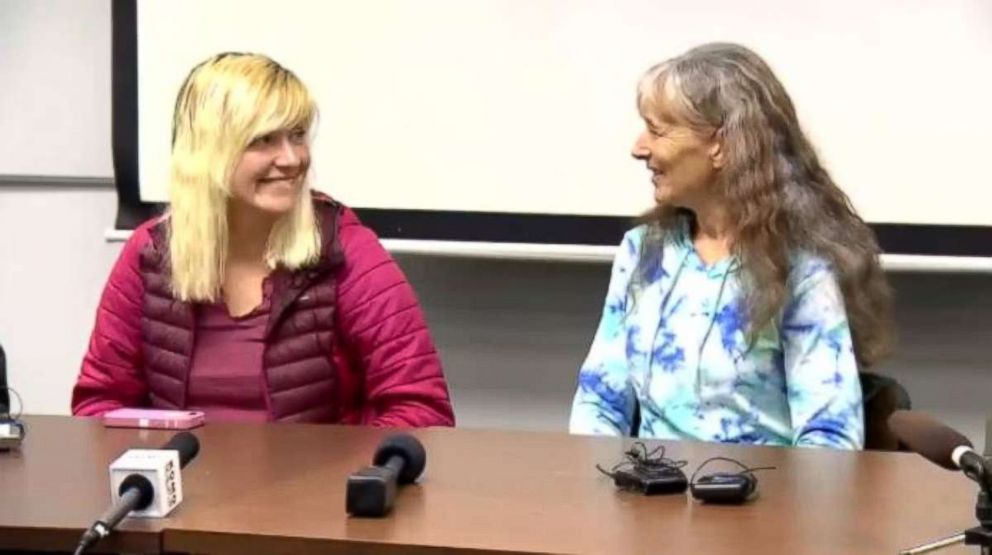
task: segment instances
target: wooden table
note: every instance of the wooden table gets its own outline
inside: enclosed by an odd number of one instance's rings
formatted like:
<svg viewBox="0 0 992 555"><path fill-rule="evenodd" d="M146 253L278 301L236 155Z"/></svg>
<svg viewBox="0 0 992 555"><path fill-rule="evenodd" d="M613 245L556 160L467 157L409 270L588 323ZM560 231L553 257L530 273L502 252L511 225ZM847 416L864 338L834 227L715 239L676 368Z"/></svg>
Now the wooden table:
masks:
<svg viewBox="0 0 992 555"><path fill-rule="evenodd" d="M25 549L73 551L83 531L107 508L110 497L108 463L128 448L143 446L160 446L170 435L136 430L107 430L95 422L76 420L66 417L26 417L27 435L20 449L0 453L0 549ZM161 532L163 521L132 519L121 527L121 532L101 544L105 550L154 553L161 550Z"/></svg>
<svg viewBox="0 0 992 555"><path fill-rule="evenodd" d="M972 526L975 489L963 475L942 470L913 454L746 447L696 443L666 443L669 457L689 459L689 471L711 455L731 456L753 466L775 465L778 469L760 473L760 497L749 505L734 507L701 505L685 495L650 497L620 492L593 467L617 462L631 441L545 433L444 429L416 430L428 453L427 471L419 484L401 489L393 513L386 519L353 519L344 513L344 488L347 475L369 462L377 444L387 432L368 428L285 424L258 425L212 424L195 431L201 442L201 455L183 471L185 502L166 520L128 523L116 540L120 549L198 553L501 554L631 553L784 554L886 554ZM107 463L127 447L159 445L170 433L104 429L96 422L54 417L29 418L29 435L22 456L0 455L0 547L73 548L80 532L108 503ZM53 534L48 541L34 544L38 530ZM56 469L60 466L78 469L73 479ZM943 553L973 553L961 547Z"/></svg>

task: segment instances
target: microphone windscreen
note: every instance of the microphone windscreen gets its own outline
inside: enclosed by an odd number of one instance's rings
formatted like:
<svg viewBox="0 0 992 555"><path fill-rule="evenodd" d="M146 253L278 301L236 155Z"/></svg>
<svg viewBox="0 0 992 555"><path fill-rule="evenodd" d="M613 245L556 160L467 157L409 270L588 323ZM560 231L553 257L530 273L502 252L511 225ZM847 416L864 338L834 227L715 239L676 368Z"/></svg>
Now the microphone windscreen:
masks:
<svg viewBox="0 0 992 555"><path fill-rule="evenodd" d="M965 436L925 414L914 411L896 410L888 419L889 428L898 439L912 450L934 463L947 469L954 470L959 469L952 459L952 454L955 448L963 446L972 447L971 443Z"/></svg>
<svg viewBox="0 0 992 555"><path fill-rule="evenodd" d="M426 465L426 452L422 444L414 436L403 433L389 436L382 441L376 451L373 464L377 466L382 466L393 456L401 457L405 463L402 471L397 478L399 484L408 484L414 482L422 473Z"/></svg>
<svg viewBox="0 0 992 555"><path fill-rule="evenodd" d="M186 466L188 462L197 456L200 448L199 442L196 436L189 432L183 431L174 435L161 449L166 450L174 450L178 451L181 468Z"/></svg>

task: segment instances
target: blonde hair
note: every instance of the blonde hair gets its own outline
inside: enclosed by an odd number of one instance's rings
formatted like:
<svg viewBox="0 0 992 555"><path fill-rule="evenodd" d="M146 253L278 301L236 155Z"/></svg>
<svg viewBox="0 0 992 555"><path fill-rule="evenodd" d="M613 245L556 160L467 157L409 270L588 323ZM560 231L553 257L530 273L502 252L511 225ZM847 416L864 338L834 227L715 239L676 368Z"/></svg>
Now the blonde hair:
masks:
<svg viewBox="0 0 992 555"><path fill-rule="evenodd" d="M269 58L258 54L222 53L208 59L193 68L178 93L173 117L169 212L168 217L171 288L175 297L183 301L216 301L219 296L225 270L229 239L227 215L232 175L244 151L254 139L277 130L296 127L311 128L317 114L316 105L302 82L293 73ZM265 259L270 268L297 269L317 261L320 251L320 237L306 179L299 200L293 210L274 225L267 244Z"/></svg>

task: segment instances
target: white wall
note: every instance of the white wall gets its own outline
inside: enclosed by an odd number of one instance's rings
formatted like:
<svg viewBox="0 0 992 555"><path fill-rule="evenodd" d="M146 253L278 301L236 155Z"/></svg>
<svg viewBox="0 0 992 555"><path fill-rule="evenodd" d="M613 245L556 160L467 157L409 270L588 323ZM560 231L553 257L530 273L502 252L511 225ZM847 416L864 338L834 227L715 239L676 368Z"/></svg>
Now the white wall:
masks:
<svg viewBox="0 0 992 555"><path fill-rule="evenodd" d="M110 0L0 0L0 130L0 174L87 177L107 177L113 174L109 145L111 124L110 71L111 61Z"/></svg>
<svg viewBox="0 0 992 555"><path fill-rule="evenodd" d="M95 303L120 246L103 241L103 231L113 224L116 206L115 194L111 187L79 189L35 184L24 186L0 184L0 330L0 340L8 356L8 381L24 398L27 412L63 414L68 408L70 389L93 322Z"/></svg>

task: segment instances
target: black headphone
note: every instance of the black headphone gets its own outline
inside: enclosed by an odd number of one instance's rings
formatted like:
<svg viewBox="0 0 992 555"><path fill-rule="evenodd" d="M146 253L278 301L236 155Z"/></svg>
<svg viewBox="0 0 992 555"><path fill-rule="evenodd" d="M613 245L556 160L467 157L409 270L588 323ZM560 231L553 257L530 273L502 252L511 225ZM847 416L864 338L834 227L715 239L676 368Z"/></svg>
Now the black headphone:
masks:
<svg viewBox="0 0 992 555"><path fill-rule="evenodd" d="M713 457L703 462L697 469L690 480L690 491L693 498L707 503L722 504L741 504L756 496L758 482L757 477L752 473L756 471L774 469L774 467L749 467L734 459L723 457ZM733 463L742 469L737 472L720 472L709 474L696 478L700 471L709 463L717 460Z"/></svg>

